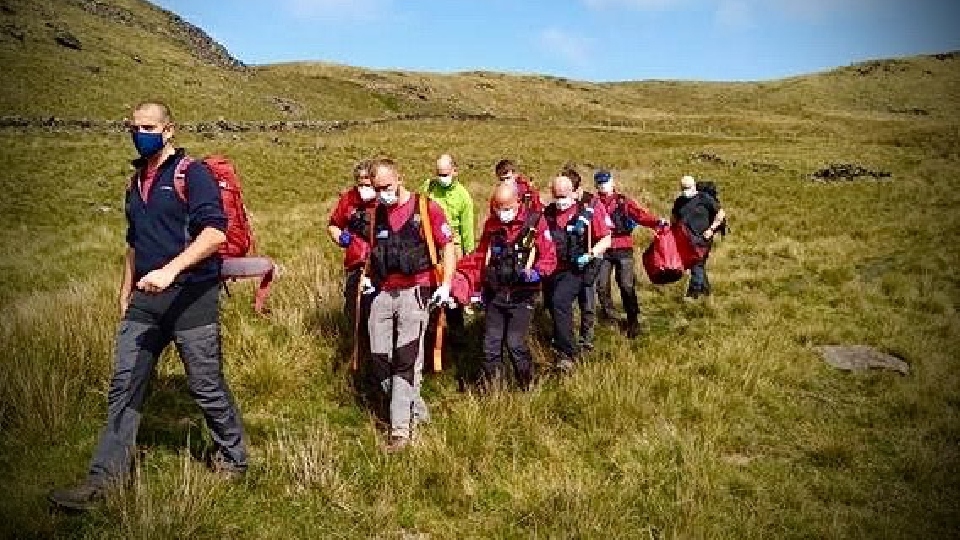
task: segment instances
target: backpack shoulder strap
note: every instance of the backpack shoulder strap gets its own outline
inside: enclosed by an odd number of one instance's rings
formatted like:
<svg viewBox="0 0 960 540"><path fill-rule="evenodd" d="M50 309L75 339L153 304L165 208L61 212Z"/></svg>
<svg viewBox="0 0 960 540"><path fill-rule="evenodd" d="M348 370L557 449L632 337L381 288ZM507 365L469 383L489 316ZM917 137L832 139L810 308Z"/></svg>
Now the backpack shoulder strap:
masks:
<svg viewBox="0 0 960 540"><path fill-rule="evenodd" d="M194 159L185 155L180 160L175 167L173 180L174 184L174 189L178 197L182 202L187 203L188 199L188 195L186 177L186 170L194 163Z"/></svg>
<svg viewBox="0 0 960 540"><path fill-rule="evenodd" d="M428 248L431 264L436 267L438 263L437 251L433 235L432 224L429 213L429 198L418 194L414 197L417 197L416 205L420 215L421 231Z"/></svg>

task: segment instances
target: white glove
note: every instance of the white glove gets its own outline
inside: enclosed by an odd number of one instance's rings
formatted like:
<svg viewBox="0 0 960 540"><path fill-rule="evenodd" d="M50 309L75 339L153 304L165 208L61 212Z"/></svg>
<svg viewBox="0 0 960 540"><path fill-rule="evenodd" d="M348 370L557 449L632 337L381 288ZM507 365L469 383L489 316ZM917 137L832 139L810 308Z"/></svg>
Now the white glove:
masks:
<svg viewBox="0 0 960 540"><path fill-rule="evenodd" d="M456 302L451 298L449 285L441 284L435 291L430 299L428 306L431 310L437 307L443 306L452 307Z"/></svg>
<svg viewBox="0 0 960 540"><path fill-rule="evenodd" d="M377 290L373 285L370 279L366 276L362 276L360 284L361 292L363 295L367 295L371 294Z"/></svg>

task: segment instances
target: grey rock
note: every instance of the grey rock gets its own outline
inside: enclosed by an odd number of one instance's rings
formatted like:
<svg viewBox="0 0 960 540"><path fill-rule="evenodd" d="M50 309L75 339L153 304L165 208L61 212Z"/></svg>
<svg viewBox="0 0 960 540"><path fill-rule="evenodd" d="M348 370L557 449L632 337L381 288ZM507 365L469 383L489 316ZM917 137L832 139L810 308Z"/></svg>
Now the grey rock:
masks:
<svg viewBox="0 0 960 540"><path fill-rule="evenodd" d="M895 356L877 350L871 347L862 345L842 346L819 346L817 350L821 355L825 363L837 369L848 371L861 371L871 369L882 369L895 371L903 375L910 375L910 366L905 361Z"/></svg>

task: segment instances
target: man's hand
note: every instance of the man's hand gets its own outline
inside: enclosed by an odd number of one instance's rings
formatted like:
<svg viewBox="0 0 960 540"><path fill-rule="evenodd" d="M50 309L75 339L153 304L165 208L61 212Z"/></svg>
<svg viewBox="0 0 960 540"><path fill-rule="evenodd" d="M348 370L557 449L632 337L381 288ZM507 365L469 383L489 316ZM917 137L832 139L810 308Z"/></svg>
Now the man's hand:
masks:
<svg viewBox="0 0 960 540"><path fill-rule="evenodd" d="M137 288L149 293L158 293L167 289L173 282L177 276L176 272L165 267L151 271L140 279L136 284Z"/></svg>
<svg viewBox="0 0 960 540"><path fill-rule="evenodd" d="M657 224L657 229L662 229L667 228L670 224L670 223L667 219L663 218L659 218Z"/></svg>
<svg viewBox="0 0 960 540"><path fill-rule="evenodd" d="M706 229L703 234L704 239L709 240L711 239L714 234L714 230L710 228Z"/></svg>
<svg viewBox="0 0 960 540"><path fill-rule="evenodd" d="M539 282L541 277L539 273L535 268L531 268L527 269L526 268L521 270L521 277L525 283L535 283Z"/></svg>
<svg viewBox="0 0 960 540"><path fill-rule="evenodd" d="M584 267L591 261L593 257L593 253L585 253L577 257L576 261L576 265L580 268Z"/></svg>

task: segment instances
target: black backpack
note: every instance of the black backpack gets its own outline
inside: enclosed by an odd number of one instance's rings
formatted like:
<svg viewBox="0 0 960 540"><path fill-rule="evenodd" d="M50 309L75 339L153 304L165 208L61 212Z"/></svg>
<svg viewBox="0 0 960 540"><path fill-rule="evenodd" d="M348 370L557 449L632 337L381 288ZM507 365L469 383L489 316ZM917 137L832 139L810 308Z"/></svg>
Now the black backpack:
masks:
<svg viewBox="0 0 960 540"><path fill-rule="evenodd" d="M718 203L720 203L720 199L718 195L717 184L713 181L703 181L696 183L697 192L709 195ZM726 216L718 228L716 232L724 236L728 235L729 231Z"/></svg>

